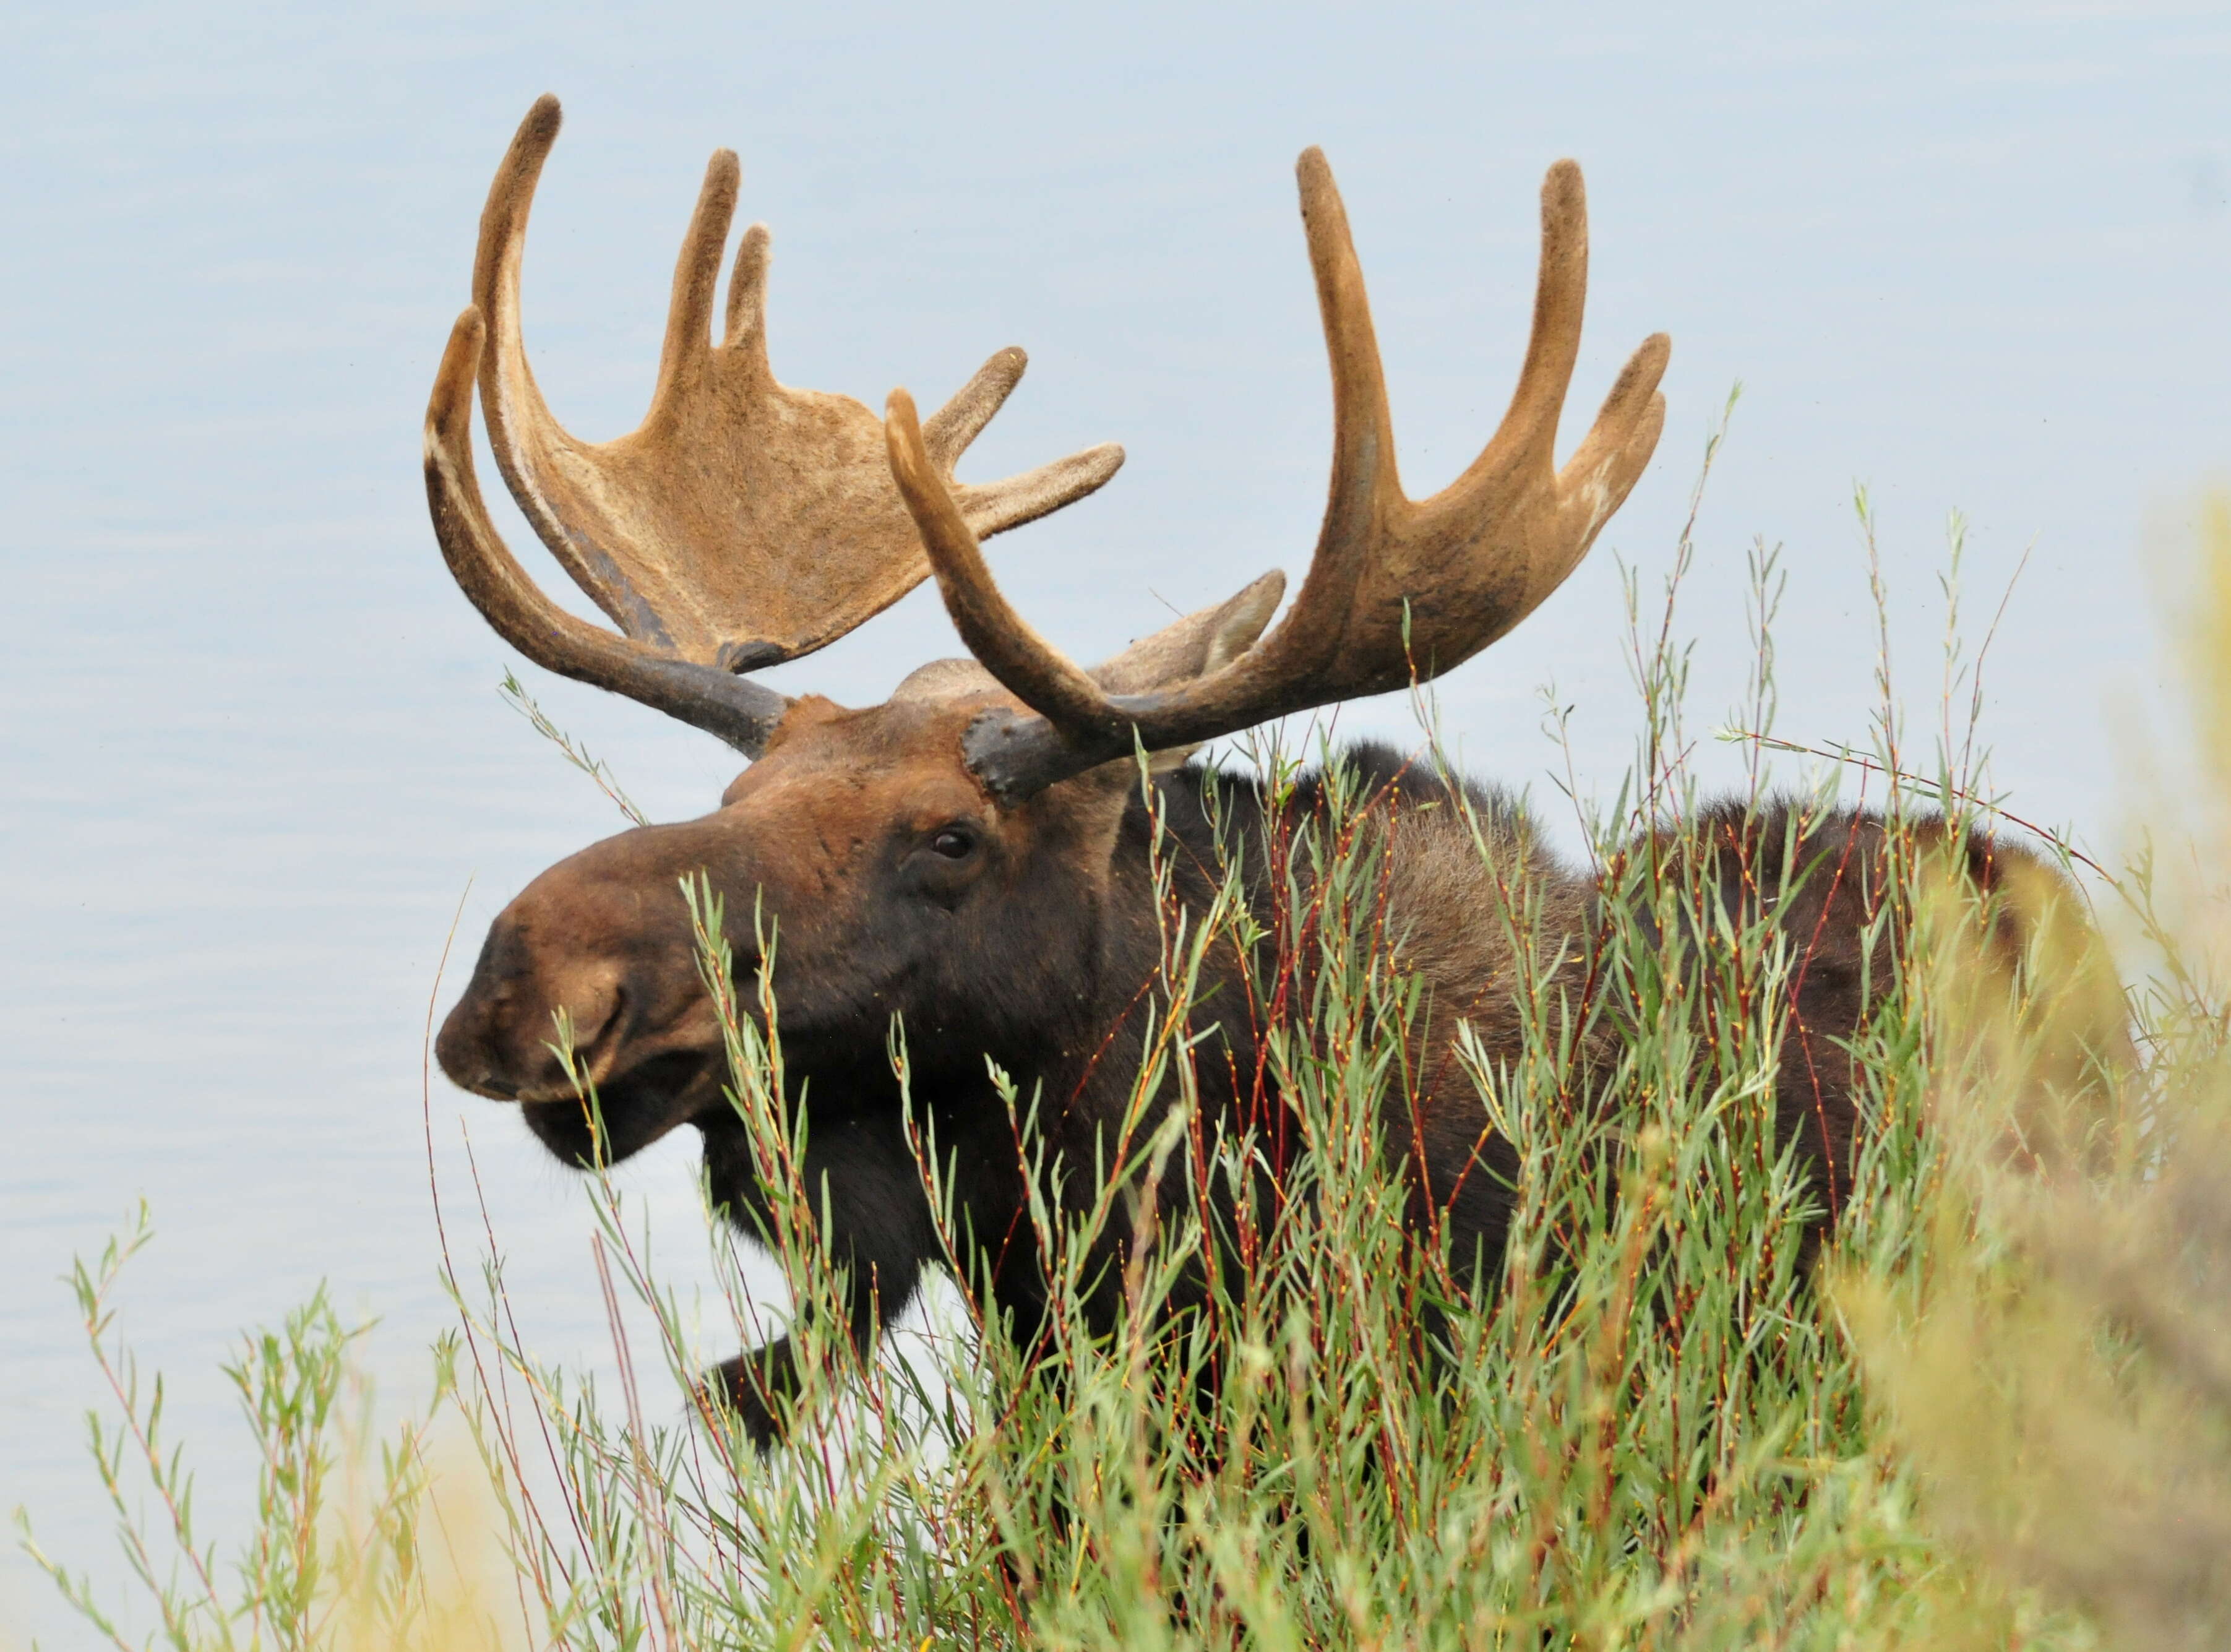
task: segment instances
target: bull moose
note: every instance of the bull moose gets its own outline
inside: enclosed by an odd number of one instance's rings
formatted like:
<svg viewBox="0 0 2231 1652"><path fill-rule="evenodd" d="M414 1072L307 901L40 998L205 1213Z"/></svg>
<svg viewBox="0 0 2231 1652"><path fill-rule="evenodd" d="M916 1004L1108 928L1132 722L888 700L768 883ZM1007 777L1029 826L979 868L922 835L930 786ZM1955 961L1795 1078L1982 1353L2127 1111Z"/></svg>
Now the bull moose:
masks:
<svg viewBox="0 0 2231 1652"><path fill-rule="evenodd" d="M753 970L770 922L786 1075L812 1117L805 1167L863 1344L907 1305L941 1247L886 1046L895 1017L907 1033L912 1108L933 1120L969 1234L1012 1235L1030 1189L986 1058L1046 1098L1042 1128L1070 1164L1085 1164L1137 1079L1141 988L1156 973L1168 905L1204 907L1217 891L1217 836L1260 834L1322 805L1325 774L1277 788L1192 761L1200 743L1285 716L1435 678L1510 632L1571 573L1646 468L1661 431L1669 340L1653 335L1626 361L1579 449L1560 467L1553 450L1581 333L1588 245L1581 171L1564 160L1547 172L1532 332L1509 411L1478 458L1443 492L1413 502L1401 489L1374 332L1339 192L1319 151L1299 158L1300 204L1331 366L1335 435L1328 504L1307 578L1275 628L1285 580L1273 572L1087 671L1050 647L1003 599L978 541L1079 500L1115 474L1122 450L1102 445L996 483L960 483L954 463L1019 380L1024 353L1003 349L929 418L894 390L883 418L849 398L781 385L770 373L763 314L770 241L762 225L744 233L714 344L715 292L739 184L735 156L715 152L682 247L652 406L639 430L601 445L569 436L540 396L522 343L519 282L530 204L560 119L549 96L526 116L494 180L481 225L471 305L455 323L426 415L425 476L439 546L462 590L509 645L548 670L632 697L721 737L751 761L707 815L618 834L545 871L500 914L437 1042L439 1065L463 1089L517 1105L537 1137L568 1163L623 1158L682 1124L702 1131L713 1194L741 1216L765 1210L681 889L693 877L723 896L737 973ZM1555 862L1499 795L1413 771L1387 748L1349 751L1384 850L1387 933L1425 988L1410 1085L1386 1106L1386 1150L1434 1221L1491 1259L1504 1247L1510 1168L1470 1072L1449 1057L1460 1026L1490 1057L1515 1058L1522 1032L1510 983L1531 969L1583 994L1575 940L1598 921L1598 884ZM1789 981L1775 1116L1834 1206L1855 1149L1850 1038L1888 972L1866 969L1867 936L1887 880L1883 822L1855 812L1730 809L1692 826L1735 846L1728 892L1787 886L1776 918L1807 958ZM883 703L859 709L771 690L749 673L821 649L933 575L971 658L922 664ZM472 465L470 398L475 382L492 450L523 515L618 632L566 613L538 588L492 528ZM721 1367L722 1386L756 1440L776 1436L792 1383L785 1338ZM1025 1338L1044 1312L1046 1279L1028 1246L1004 1245L973 1279ZM1264 1031L1244 1015L1200 1029L1234 1059L1199 1063L1200 1109L1232 1111ZM2018 852L1977 840L1963 852L1979 885ZM1587 1019L1584 1047L1619 1038L1615 1014ZM1520 927L1503 892L1521 880L1536 893ZM1234 980L1246 962L1229 949L1204 967ZM593 1084L602 1118L592 1124L575 1074ZM552 1045L562 1011L576 1069Z"/></svg>

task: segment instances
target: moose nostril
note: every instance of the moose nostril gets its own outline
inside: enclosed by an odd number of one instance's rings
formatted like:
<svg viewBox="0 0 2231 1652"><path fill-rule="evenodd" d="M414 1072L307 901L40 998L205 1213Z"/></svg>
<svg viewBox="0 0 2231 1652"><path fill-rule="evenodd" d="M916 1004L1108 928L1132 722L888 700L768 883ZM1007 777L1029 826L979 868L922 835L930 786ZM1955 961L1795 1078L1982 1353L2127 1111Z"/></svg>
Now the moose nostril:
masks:
<svg viewBox="0 0 2231 1652"><path fill-rule="evenodd" d="M621 1022L625 994L622 988L613 984L588 997L579 1009L572 1001L560 1000L561 1007L555 1012L566 1041L577 1055L585 1055L595 1049L608 1033Z"/></svg>
<svg viewBox="0 0 2231 1652"><path fill-rule="evenodd" d="M490 1063L483 1038L484 1027L471 988L446 1018L435 1042L434 1055L443 1073L461 1087L479 1092L488 1081Z"/></svg>
<svg viewBox="0 0 2231 1652"><path fill-rule="evenodd" d="M551 995L554 1014L577 1049L585 1049L608 1033L620 1019L620 1008L627 1001L627 993L612 976L599 971L593 976L571 983Z"/></svg>
<svg viewBox="0 0 2231 1652"><path fill-rule="evenodd" d="M503 1059L487 1035L488 1029L475 1018L465 1016L461 1011L453 1013L436 1041L435 1054L437 1064L452 1082L466 1091L493 1098L517 1099L516 1081L500 1071Z"/></svg>

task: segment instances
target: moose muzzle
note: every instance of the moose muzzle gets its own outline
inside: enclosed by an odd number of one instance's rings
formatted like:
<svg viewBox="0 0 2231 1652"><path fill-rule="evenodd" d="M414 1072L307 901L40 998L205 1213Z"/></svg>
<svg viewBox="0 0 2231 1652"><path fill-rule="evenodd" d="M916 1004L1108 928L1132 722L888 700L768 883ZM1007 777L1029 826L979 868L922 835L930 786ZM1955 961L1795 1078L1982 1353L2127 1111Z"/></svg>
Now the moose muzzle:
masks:
<svg viewBox="0 0 2231 1652"><path fill-rule="evenodd" d="M675 878L646 878L637 862L669 826L623 834L556 865L536 879L495 919L467 988L443 1023L435 1053L444 1072L461 1087L492 1098L527 1104L530 1124L562 1156L575 1156L574 1137L587 1143L584 1091L593 1092L605 1118L609 1157L622 1157L689 1118L721 1047L717 1021L697 974L687 910Z"/></svg>

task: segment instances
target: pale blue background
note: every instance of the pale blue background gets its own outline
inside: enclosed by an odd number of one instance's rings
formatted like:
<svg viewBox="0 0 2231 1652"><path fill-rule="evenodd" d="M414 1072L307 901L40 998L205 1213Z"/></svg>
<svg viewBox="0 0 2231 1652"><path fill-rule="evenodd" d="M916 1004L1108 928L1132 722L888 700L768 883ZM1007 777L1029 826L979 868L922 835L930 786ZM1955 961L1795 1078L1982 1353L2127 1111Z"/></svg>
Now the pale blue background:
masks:
<svg viewBox="0 0 2231 1652"><path fill-rule="evenodd" d="M2144 555L2231 453L2231 20L2221 5L1774 6L1517 7L664 8L656 22L599 6L349 8L17 5L0 49L0 1507L26 1500L70 1558L118 1576L74 1432L90 1377L57 1275L146 1194L163 1233L126 1294L126 1329L173 1376L178 1430L230 1467L209 1486L220 1525L244 1461L214 1365L240 1326L275 1318L325 1276L350 1311L385 1314L372 1359L391 1393L424 1383L419 1348L442 1322L421 1137L418 1040L449 918L469 878L462 944L539 867L618 821L495 696L507 655L448 584L424 522L417 432L433 363L467 287L475 219L491 169L531 98L554 88L570 116L542 190L527 269L527 321L540 376L559 414L591 437L630 427L650 385L671 256L710 148L741 152L744 217L775 226L773 348L783 378L876 401L894 382L939 398L997 345L1025 343L1032 373L967 467L982 476L1112 437L1132 457L1103 497L994 547L1006 586L1052 637L1089 657L1275 564L1299 572L1322 502L1327 398L1289 166L1306 142L1329 150L1371 278L1407 477L1419 493L1450 477L1493 426L1524 334L1540 172L1568 152L1586 165L1596 233L1593 301L1571 432L1646 332L1676 339L1660 459L1581 573L1518 635L1445 685L1443 720L1474 765L1553 800L1536 686L1555 677L1586 785L1615 781L1633 730L1614 554L1663 569L1711 417L1736 379L1748 388L1704 512L1687 619L1698 639L1697 731L1720 722L1744 671L1743 563L1754 534L1788 545L1782 729L1807 741L1865 740L1874 647L1850 488L1874 489L1908 692L1930 722L1943 517L1969 512L1977 618L2033 547L1991 662L1996 780L2023 811L2111 841L2125 739L2107 705L2156 691L2163 604ZM431 1115L445 1143L469 1121L529 1331L550 1351L593 1362L600 1344L579 1197L503 1113L436 1084ZM546 679L534 686L660 817L708 807L731 770L711 742L630 706ZM783 680L865 701L949 641L922 596ZM681 1156L640 1175L684 1279L697 1264ZM0 1571L0 1624L55 1626L42 1588L12 1561ZM1348 727L1405 726L1398 706L1352 713Z"/></svg>

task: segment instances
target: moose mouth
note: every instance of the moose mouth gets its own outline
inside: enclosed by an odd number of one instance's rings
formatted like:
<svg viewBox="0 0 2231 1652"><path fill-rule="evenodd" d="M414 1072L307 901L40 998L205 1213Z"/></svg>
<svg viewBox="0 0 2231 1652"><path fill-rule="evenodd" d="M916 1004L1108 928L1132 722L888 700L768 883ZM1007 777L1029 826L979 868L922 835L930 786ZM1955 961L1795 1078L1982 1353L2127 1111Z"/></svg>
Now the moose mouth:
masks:
<svg viewBox="0 0 2231 1652"><path fill-rule="evenodd" d="M581 1098L520 1102L521 1112L532 1132L555 1157L574 1168L592 1169L624 1161L677 1128L726 1105L720 1080L723 1067L715 1053L684 1050L660 1053L597 1087L595 1110ZM602 1142L596 1126L601 1120Z"/></svg>

